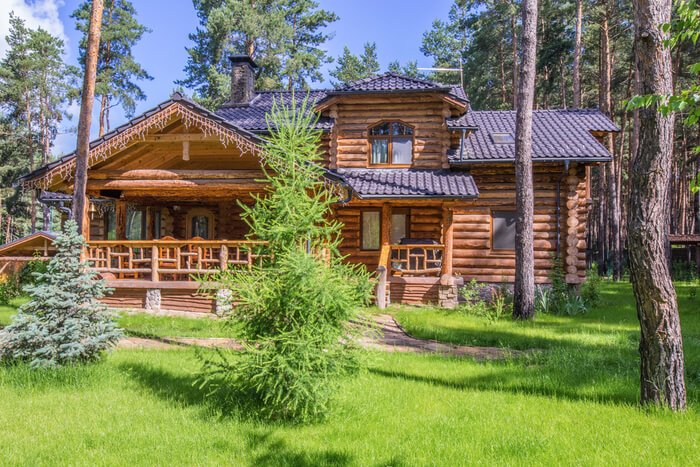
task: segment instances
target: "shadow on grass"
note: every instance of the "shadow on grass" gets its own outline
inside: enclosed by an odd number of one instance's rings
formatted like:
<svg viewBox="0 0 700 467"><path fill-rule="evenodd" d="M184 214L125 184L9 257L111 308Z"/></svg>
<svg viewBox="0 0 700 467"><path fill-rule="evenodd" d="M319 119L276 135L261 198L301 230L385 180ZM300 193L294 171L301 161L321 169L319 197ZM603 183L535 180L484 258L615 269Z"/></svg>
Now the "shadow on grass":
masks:
<svg viewBox="0 0 700 467"><path fill-rule="evenodd" d="M316 452L309 452L308 450L298 451L291 449L284 440L274 436L270 430L263 430L249 434L249 448L251 452L255 452L255 458L250 465L261 466L268 466L291 465L305 467L323 465L343 466L352 464L352 456L343 452L331 450Z"/></svg>
<svg viewBox="0 0 700 467"><path fill-rule="evenodd" d="M626 405L638 403L636 388L627 384L616 384L606 389L598 389L594 392L586 394L583 387L589 385L592 381L565 381L573 375L567 375L563 381L552 381L549 375L539 375L540 380L535 380L527 376L524 370L513 370L499 369L497 374L492 374L458 378L446 378L409 373L399 370L389 370L377 368L371 368L369 373L388 378L395 378L460 390L470 390L503 392L561 398L573 401L588 401ZM616 383L626 383L626 381L616 381Z"/></svg>
<svg viewBox="0 0 700 467"><path fill-rule="evenodd" d="M230 418L252 422L258 425L246 437L249 441L249 451L253 457L250 465L263 466L292 465L299 466L334 465L344 466L352 463L352 458L346 453L334 450L312 451L306 449L302 451L291 449L284 440L274 435L274 429L287 426L293 426L292 422L270 421L262 416L259 404L251 398L232 389L224 395L222 391L211 394L205 389L200 389L195 375L182 374L178 375L154 366L137 363L124 363L119 366L142 388L164 401L178 405L200 407L208 420Z"/></svg>

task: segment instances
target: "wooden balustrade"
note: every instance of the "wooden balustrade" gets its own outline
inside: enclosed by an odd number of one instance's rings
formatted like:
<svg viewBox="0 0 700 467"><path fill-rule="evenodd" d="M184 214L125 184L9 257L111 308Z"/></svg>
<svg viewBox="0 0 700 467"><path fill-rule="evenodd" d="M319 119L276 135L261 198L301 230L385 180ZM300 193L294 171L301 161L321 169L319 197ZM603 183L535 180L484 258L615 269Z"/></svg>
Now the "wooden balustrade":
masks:
<svg viewBox="0 0 700 467"><path fill-rule="evenodd" d="M445 249L445 245L406 244L408 245L390 245L391 250L389 260L391 273L395 275L412 275L429 276L431 275L440 276L443 272Z"/></svg>
<svg viewBox="0 0 700 467"><path fill-rule="evenodd" d="M122 241L92 241L87 244L87 259L96 271L113 275L117 279L144 279L153 281L168 280L190 280L192 275L212 273L234 267L252 268L255 263L260 264L265 257L264 250L267 243L260 241L188 240L126 240Z"/></svg>
<svg viewBox="0 0 700 467"><path fill-rule="evenodd" d="M375 292L375 303L381 310L387 306L387 294L388 284L391 276L433 276L440 277L444 274L451 274L450 263L445 261L446 245L413 244L399 245L386 244L381 247L377 271L378 280Z"/></svg>

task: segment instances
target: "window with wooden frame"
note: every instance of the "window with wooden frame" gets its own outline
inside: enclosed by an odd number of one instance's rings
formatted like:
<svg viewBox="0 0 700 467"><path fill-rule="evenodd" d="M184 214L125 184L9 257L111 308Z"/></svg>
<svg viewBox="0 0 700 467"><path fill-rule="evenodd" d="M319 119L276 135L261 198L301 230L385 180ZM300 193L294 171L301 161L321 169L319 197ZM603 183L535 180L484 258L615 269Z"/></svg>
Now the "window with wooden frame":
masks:
<svg viewBox="0 0 700 467"><path fill-rule="evenodd" d="M126 228L125 232L127 240L142 240L146 239L147 231L147 216L145 207L137 207L127 210Z"/></svg>
<svg viewBox="0 0 700 467"><path fill-rule="evenodd" d="M214 216L211 210L204 208L195 208L189 210L187 214L187 238L193 238L212 239L214 231Z"/></svg>
<svg viewBox="0 0 700 467"><path fill-rule="evenodd" d="M515 235L516 211L491 211L491 250L508 251L514 251L515 247Z"/></svg>
<svg viewBox="0 0 700 467"><path fill-rule="evenodd" d="M360 246L362 250L379 250L381 246L381 209L364 209L360 211Z"/></svg>
<svg viewBox="0 0 700 467"><path fill-rule="evenodd" d="M413 160L414 132L413 128L399 121L383 121L369 128L368 137L370 149L369 160L369 164L372 166L382 165L380 166L410 166Z"/></svg>
<svg viewBox="0 0 700 467"><path fill-rule="evenodd" d="M391 214L390 243L393 244L399 244L402 239L410 237L410 210L407 208L393 208Z"/></svg>

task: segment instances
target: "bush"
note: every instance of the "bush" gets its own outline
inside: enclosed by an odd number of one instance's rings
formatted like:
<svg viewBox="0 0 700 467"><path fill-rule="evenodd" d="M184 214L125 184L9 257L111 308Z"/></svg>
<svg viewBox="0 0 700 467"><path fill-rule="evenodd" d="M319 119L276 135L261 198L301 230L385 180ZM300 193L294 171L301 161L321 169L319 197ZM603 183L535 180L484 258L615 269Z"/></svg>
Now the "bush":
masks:
<svg viewBox="0 0 700 467"><path fill-rule="evenodd" d="M571 316L586 313L588 304L584 298L573 288L566 283L564 267L560 257L554 257L552 267L549 276L552 285L548 288L540 287L537 290L535 300L535 308L537 312L548 314L562 314ZM593 295L598 293L598 284L592 284L586 293Z"/></svg>
<svg viewBox="0 0 700 467"><path fill-rule="evenodd" d="M580 289L580 295L587 306L595 306L599 304L600 300L600 296L601 278L598 272L597 264L593 263L590 269L586 273L586 278Z"/></svg>
<svg viewBox="0 0 700 467"><path fill-rule="evenodd" d="M21 287L19 277L16 275L9 275L4 278L0 279L0 305L9 305L11 301L21 295Z"/></svg>
<svg viewBox="0 0 700 467"><path fill-rule="evenodd" d="M113 316L99 300L107 291L102 280L96 280L94 271L90 270L87 264L79 260L84 241L78 233L76 223L70 220L55 241L57 252L48 264L46 272L36 274L36 284L26 286L25 290L31 297L29 302L20 307L12 323L0 332L0 360L7 362L28 362L31 367L57 367L70 364L93 361L99 358L100 354L115 344L121 336L121 331L114 325Z"/></svg>
<svg viewBox="0 0 700 467"><path fill-rule="evenodd" d="M33 285L37 284L37 278L46 273L48 269L48 261L37 259L33 259L25 264L20 271L19 276L19 281L22 286Z"/></svg>
<svg viewBox="0 0 700 467"><path fill-rule="evenodd" d="M464 313L486 318L490 322L497 321L512 312L512 293L505 287L500 287L484 286L473 279L460 288L460 293L466 302L457 309Z"/></svg>

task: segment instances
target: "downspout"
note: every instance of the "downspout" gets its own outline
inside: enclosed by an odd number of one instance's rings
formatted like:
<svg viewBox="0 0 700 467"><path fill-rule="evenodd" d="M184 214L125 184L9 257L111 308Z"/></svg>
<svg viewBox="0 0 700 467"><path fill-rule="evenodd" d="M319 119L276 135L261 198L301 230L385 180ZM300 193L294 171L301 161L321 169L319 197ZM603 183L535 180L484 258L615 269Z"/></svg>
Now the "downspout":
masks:
<svg viewBox="0 0 700 467"><path fill-rule="evenodd" d="M561 183L563 179L567 176L570 162L569 160L564 160L564 172L561 177L557 180L556 199L556 254L558 258L560 256L561 244L561 220L560 216L561 212Z"/></svg>
<svg viewBox="0 0 700 467"><path fill-rule="evenodd" d="M462 162L463 161L464 149L464 142L466 133L466 129L462 127L461 132L460 151L459 157L459 161Z"/></svg>

